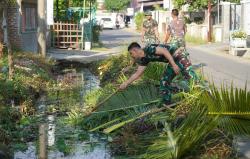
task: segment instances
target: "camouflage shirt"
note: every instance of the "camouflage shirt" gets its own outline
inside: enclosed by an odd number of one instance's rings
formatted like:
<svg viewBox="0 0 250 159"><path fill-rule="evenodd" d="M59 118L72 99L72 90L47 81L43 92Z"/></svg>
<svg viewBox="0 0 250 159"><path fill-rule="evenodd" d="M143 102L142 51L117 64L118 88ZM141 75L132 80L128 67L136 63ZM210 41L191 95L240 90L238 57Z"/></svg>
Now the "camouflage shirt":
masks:
<svg viewBox="0 0 250 159"><path fill-rule="evenodd" d="M167 63L169 61L162 55L157 55L156 52L156 47L161 47L165 48L169 51L172 56L174 53L178 48L173 45L166 45L158 44L160 45L154 44L149 44L151 45L147 45L143 50L144 50L145 57L140 58L135 60L136 63L142 66L147 66L149 62L163 62Z"/></svg>
<svg viewBox="0 0 250 159"><path fill-rule="evenodd" d="M145 20L143 23L143 28L145 29L145 33L144 36L147 37L154 37L155 39L155 33L154 28L158 26L157 22L153 19L149 20Z"/></svg>

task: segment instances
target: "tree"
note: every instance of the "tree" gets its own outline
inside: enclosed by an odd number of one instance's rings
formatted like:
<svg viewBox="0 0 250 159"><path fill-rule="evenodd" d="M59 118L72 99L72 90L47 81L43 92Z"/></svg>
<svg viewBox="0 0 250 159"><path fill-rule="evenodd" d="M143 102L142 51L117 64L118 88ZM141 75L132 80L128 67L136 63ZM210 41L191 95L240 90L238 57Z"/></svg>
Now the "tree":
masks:
<svg viewBox="0 0 250 159"><path fill-rule="evenodd" d="M3 42L4 36L3 35L4 33L2 27L2 20L1 19L3 11L1 7L0 10L0 60L2 58L3 54Z"/></svg>
<svg viewBox="0 0 250 159"><path fill-rule="evenodd" d="M208 6L208 0L186 0L188 1L182 0L175 0L174 3L174 4L177 8L181 8L184 5L189 5L188 7L190 11L191 11L207 8ZM214 4L218 1L216 0L211 0L211 3Z"/></svg>
<svg viewBox="0 0 250 159"><path fill-rule="evenodd" d="M3 13L5 18L7 22L6 24L7 32L7 44L8 54L8 58L9 74L9 79L13 79L14 73L14 67L13 52L10 40L9 39L9 31L10 33L8 25L9 23L7 16L8 10L9 7L12 6L16 5L16 1L14 0L4 0L0 3L0 7L1 5L3 9Z"/></svg>
<svg viewBox="0 0 250 159"><path fill-rule="evenodd" d="M189 5L188 7L190 11L192 11L202 9L206 9L208 6L208 0L175 0L174 3L175 7L180 8L184 5L187 5L185 4ZM241 1L239 0L224 0L226 1L234 3L238 3ZM217 0L211 0L211 4L213 5L217 3L219 1Z"/></svg>
<svg viewBox="0 0 250 159"><path fill-rule="evenodd" d="M66 12L69 7L83 7L84 5L84 1L87 8L88 7L90 6L90 1L93 4L97 3L96 2L96 0L55 0L54 3L54 5L56 9L55 8L54 12L55 10L56 20L61 21L62 19L62 21L67 19L67 14Z"/></svg>
<svg viewBox="0 0 250 159"><path fill-rule="evenodd" d="M107 10L112 11L120 11L126 9L127 5L128 6L130 2L130 0L105 0L105 3L104 4Z"/></svg>

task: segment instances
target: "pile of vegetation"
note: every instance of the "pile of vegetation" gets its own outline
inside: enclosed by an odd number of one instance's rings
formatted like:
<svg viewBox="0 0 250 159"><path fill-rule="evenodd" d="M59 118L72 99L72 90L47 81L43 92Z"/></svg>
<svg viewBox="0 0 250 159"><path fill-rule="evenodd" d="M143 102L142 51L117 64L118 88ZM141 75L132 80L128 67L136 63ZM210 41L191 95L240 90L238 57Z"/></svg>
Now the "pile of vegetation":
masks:
<svg viewBox="0 0 250 159"><path fill-rule="evenodd" d="M173 96L175 102L170 107L163 105L159 93L159 80L166 65L158 63L152 64L147 68L146 72L142 78L124 91L117 91L117 87L134 71L136 66L132 65L127 53L123 54L94 64L91 68L100 75L102 87L88 94L85 98L85 107L75 112L69 113L69 120L74 121L72 123L90 131L106 134L110 137L110 145L114 156L122 156L125 158L142 158L153 159L157 158L162 159L197 158L205 159L218 158L236 158L236 151L233 142L233 135L245 135L250 133L249 124L249 116L243 113L249 112L250 98L250 93L246 89L242 89L222 87L218 89L213 85L206 87L203 80L198 84L191 84L189 92L180 91ZM182 83L179 77L173 81L175 82ZM125 71L123 67L130 65ZM73 114L79 115L72 118Z"/></svg>

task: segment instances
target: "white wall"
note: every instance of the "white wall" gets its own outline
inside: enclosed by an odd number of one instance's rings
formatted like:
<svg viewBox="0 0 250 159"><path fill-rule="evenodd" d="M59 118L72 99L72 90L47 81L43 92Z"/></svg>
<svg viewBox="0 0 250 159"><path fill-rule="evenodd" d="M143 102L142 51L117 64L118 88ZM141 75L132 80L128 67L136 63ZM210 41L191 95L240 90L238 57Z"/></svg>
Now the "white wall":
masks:
<svg viewBox="0 0 250 159"><path fill-rule="evenodd" d="M250 34L250 0L243 0L245 1L241 1L242 7L242 28L246 31L249 36Z"/></svg>

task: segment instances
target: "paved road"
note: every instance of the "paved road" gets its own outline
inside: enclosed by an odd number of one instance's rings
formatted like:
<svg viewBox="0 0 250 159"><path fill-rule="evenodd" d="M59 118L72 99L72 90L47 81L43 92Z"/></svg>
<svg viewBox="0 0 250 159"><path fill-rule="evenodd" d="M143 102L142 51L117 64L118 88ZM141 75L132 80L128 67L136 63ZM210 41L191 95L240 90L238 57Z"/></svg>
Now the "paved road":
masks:
<svg viewBox="0 0 250 159"><path fill-rule="evenodd" d="M100 39L105 46L109 48L115 48L122 47L126 47L127 45L128 44L134 41L138 41L140 38L140 34L136 33L132 31L128 31L130 30L126 28L122 29L106 30L103 30L101 34Z"/></svg>
<svg viewBox="0 0 250 159"><path fill-rule="evenodd" d="M209 48L209 45L206 46L198 47L189 47L188 50L190 52L191 58L193 64L201 64L204 66L203 68L205 75L206 76L208 80L213 81L218 86L219 86L224 83L224 84L231 85L232 81L235 86L239 87L244 88L246 83L247 83L249 91L250 89L250 59L245 59L238 57L233 56L225 53L215 53L214 50Z"/></svg>

